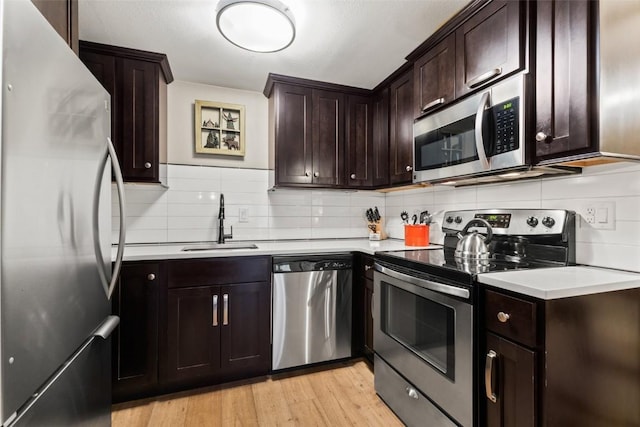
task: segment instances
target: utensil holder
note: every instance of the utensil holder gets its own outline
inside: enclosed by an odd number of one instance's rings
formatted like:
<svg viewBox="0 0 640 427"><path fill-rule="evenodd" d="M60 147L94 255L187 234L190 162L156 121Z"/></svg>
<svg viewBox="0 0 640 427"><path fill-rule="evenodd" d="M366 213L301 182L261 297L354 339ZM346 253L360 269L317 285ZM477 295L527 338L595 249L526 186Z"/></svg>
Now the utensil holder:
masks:
<svg viewBox="0 0 640 427"><path fill-rule="evenodd" d="M413 225L409 224L404 224L405 244L407 246L429 246L429 225L423 224L417 224Z"/></svg>

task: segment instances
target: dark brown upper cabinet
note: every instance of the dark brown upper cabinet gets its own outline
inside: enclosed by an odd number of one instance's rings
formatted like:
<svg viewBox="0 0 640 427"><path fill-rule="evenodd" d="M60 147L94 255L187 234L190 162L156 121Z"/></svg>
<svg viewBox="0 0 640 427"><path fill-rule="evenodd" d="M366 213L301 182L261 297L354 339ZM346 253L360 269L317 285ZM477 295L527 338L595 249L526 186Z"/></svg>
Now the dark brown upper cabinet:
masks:
<svg viewBox="0 0 640 427"><path fill-rule="evenodd" d="M77 55L79 50L78 41L78 0L32 0L33 3L52 26Z"/></svg>
<svg viewBox="0 0 640 427"><path fill-rule="evenodd" d="M596 47L595 43L597 3L590 1L555 1L537 1L536 44L536 83L535 126L534 135L530 135L528 139L535 141L535 154L539 161L587 151L596 143L597 137L596 90L595 86L596 56Z"/></svg>
<svg viewBox="0 0 640 427"><path fill-rule="evenodd" d="M173 79L166 55L88 42L80 41L80 58L111 95L111 116L112 138L119 158L124 181L139 182L161 183L164 177L160 169L160 163L166 163L167 141L166 129L167 121L167 86Z"/></svg>
<svg viewBox="0 0 640 427"><path fill-rule="evenodd" d="M413 73L411 68L390 84L390 103L389 126L390 130L389 147L390 184L406 184L412 182L413 169L413 124L414 120L413 85Z"/></svg>
<svg viewBox="0 0 640 427"><path fill-rule="evenodd" d="M390 89L386 87L379 90L373 94L371 105L372 111L372 140L373 149L372 172L373 186L378 187L389 186L389 97Z"/></svg>
<svg viewBox="0 0 640 427"><path fill-rule="evenodd" d="M456 95L455 92L455 35L451 34L414 62L414 93L415 117L418 117L454 100Z"/></svg>
<svg viewBox="0 0 640 427"><path fill-rule="evenodd" d="M370 91L338 85L285 76L270 74L264 93L269 98L270 166L275 170L275 186L338 188L358 188L372 186L372 135ZM367 156L366 160L359 156Z"/></svg>
<svg viewBox="0 0 640 427"><path fill-rule="evenodd" d="M345 154L345 181L347 186L356 188L369 186L373 185L374 159L372 132L372 109L371 98L367 96L362 96L350 95L347 99L346 127L347 131L346 135Z"/></svg>
<svg viewBox="0 0 640 427"><path fill-rule="evenodd" d="M524 46L524 20L526 3L518 1L500 0L493 0L455 30L456 46L456 76L455 89L456 97L460 97L486 84L503 77L523 68L525 51Z"/></svg>

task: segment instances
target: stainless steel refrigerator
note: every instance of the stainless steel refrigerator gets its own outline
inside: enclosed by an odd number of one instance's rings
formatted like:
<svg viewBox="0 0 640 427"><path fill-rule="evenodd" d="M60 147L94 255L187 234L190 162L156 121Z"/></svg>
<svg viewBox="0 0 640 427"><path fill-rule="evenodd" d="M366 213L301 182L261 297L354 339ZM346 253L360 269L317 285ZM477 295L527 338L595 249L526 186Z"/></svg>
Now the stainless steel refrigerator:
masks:
<svg viewBox="0 0 640 427"><path fill-rule="evenodd" d="M110 96L28 0L0 0L2 59L0 74L2 83L0 141L0 421L3 426L110 425L111 384L110 333L118 324L118 318L110 315L109 297L120 262L111 268L111 164L117 165L110 142Z"/></svg>

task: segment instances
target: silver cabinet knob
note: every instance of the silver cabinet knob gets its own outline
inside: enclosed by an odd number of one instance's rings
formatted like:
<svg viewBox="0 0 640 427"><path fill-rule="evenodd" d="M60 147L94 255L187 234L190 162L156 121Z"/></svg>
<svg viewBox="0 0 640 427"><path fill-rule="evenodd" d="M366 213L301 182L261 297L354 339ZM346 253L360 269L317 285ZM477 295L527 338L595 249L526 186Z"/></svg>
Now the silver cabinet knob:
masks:
<svg viewBox="0 0 640 427"><path fill-rule="evenodd" d="M408 165L406 167L406 171L409 172L411 172L413 170L412 166Z"/></svg>
<svg viewBox="0 0 640 427"><path fill-rule="evenodd" d="M502 323L506 323L509 320L510 316L509 314L503 312L499 312L497 315L498 320Z"/></svg>
<svg viewBox="0 0 640 427"><path fill-rule="evenodd" d="M418 399L419 397L417 390L411 387L406 387L405 391L409 397L414 399Z"/></svg>
<svg viewBox="0 0 640 427"><path fill-rule="evenodd" d="M150 282L151 281L155 280L156 277L155 274L151 273L149 274L148 274L147 278Z"/></svg>
<svg viewBox="0 0 640 427"><path fill-rule="evenodd" d="M536 141L541 142L547 141L548 137L548 136L546 133L542 132L538 132L535 136Z"/></svg>
<svg viewBox="0 0 640 427"><path fill-rule="evenodd" d="M365 265L364 268L365 272L366 271L370 270L373 266L371 265Z"/></svg>
<svg viewBox="0 0 640 427"><path fill-rule="evenodd" d="M319 172L314 172L313 176L315 177L319 177Z"/></svg>
<svg viewBox="0 0 640 427"><path fill-rule="evenodd" d="M144 165L144 166L146 169L150 169L152 165L150 162L146 162Z"/></svg>
<svg viewBox="0 0 640 427"><path fill-rule="evenodd" d="M305 172L305 176L308 177L310 176L310 173L309 172Z"/></svg>
<svg viewBox="0 0 640 427"><path fill-rule="evenodd" d="M356 179L356 174L351 174L350 177L352 179Z"/></svg>

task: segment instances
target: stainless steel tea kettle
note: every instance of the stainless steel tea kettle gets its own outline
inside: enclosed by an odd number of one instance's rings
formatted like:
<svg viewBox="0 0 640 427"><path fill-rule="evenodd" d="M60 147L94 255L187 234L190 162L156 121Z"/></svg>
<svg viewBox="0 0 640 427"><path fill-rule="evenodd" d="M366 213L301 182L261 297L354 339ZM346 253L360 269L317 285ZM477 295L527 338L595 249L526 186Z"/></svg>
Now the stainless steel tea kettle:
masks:
<svg viewBox="0 0 640 427"><path fill-rule="evenodd" d="M477 260L485 260L489 258L489 252L487 244L491 241L493 234L491 226L486 220L478 218L471 220L467 223L462 231L457 234L459 240L454 254L455 258ZM475 230L469 234L467 230L473 226L486 227L487 231L486 236L481 235Z"/></svg>

